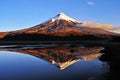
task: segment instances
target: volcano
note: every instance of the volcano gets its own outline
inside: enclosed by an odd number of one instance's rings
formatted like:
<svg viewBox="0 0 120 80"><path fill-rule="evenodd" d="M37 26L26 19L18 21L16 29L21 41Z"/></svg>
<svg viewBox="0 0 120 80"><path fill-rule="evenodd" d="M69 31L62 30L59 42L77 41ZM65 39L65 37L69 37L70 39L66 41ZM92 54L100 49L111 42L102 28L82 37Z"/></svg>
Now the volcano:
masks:
<svg viewBox="0 0 120 80"><path fill-rule="evenodd" d="M0 40L3 41L73 41L90 40L103 40L107 41L117 37L120 36L119 34L111 32L101 29L97 28L93 28L87 27L82 26L82 23L74 19L73 19L65 14L64 13L60 13L58 14L54 17L49 20L46 20L48 21L42 23L29 28L13 31L5 32L1 32L0 35Z"/></svg>

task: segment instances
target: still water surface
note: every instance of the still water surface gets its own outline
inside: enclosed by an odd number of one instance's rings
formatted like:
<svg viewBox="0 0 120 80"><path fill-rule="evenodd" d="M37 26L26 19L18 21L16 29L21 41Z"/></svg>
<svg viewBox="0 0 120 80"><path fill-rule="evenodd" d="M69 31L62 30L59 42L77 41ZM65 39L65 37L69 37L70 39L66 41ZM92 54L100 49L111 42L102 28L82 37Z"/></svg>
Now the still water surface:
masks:
<svg viewBox="0 0 120 80"><path fill-rule="evenodd" d="M101 61L99 59L102 54L101 51L103 48L99 47L95 47L71 46L51 46L39 45L33 46L29 45L27 46L21 45L23 46L14 45L8 46L1 46L0 49L0 80L106 80L105 78L105 74L109 71L109 67L107 62Z"/></svg>

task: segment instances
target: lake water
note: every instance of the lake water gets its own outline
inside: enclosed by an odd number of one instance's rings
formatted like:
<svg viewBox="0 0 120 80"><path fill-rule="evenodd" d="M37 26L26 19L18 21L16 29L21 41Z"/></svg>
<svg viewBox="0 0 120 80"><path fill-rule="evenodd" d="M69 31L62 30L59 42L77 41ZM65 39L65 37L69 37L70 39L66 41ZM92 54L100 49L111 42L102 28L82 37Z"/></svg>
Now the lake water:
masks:
<svg viewBox="0 0 120 80"><path fill-rule="evenodd" d="M104 55L104 47L92 46L87 47L82 45L73 46L69 45L57 45L53 44L49 45L39 44L41 45L12 45L0 46L0 80L108 80L106 79L106 75L110 70L110 66L107 61L103 60L100 59L101 56Z"/></svg>

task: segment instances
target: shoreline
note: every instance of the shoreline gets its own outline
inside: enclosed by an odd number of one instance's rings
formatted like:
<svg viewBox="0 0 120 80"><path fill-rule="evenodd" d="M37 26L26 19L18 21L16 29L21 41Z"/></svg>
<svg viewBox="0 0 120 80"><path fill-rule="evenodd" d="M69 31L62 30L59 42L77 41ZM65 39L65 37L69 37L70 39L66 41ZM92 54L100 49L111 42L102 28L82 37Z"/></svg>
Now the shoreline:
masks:
<svg viewBox="0 0 120 80"><path fill-rule="evenodd" d="M0 45L15 45L13 44L18 45L25 45L29 44L33 45L40 44L95 44L108 45L106 44L115 45L113 44L117 45L120 45L120 42L112 42L98 41L0 41Z"/></svg>

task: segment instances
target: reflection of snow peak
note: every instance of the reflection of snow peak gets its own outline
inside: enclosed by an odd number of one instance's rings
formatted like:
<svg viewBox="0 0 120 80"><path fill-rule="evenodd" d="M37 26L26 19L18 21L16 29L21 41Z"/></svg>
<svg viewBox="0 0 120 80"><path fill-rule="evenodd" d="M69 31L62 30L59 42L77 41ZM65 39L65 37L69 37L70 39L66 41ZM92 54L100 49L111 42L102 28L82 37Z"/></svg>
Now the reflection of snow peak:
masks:
<svg viewBox="0 0 120 80"><path fill-rule="evenodd" d="M52 62L50 63L57 65L60 69L61 70L62 70L75 63L79 61L80 61L80 59L87 61L91 60L95 58L97 58L101 56L101 54L97 53L95 54L91 54L78 56L78 59L66 61L67 62L58 63L54 61L56 60L52 60Z"/></svg>
<svg viewBox="0 0 120 80"><path fill-rule="evenodd" d="M62 70L75 63L79 61L81 59L77 59L75 60L70 60L66 62L60 63L58 63L53 60L52 59L51 63L57 65L60 69L61 70Z"/></svg>
<svg viewBox="0 0 120 80"><path fill-rule="evenodd" d="M80 22L71 18L65 14L63 13L59 13L58 15L52 18L52 22L54 22L56 20L61 20L59 19L70 21L74 22L78 22L78 23Z"/></svg>
<svg viewBox="0 0 120 80"><path fill-rule="evenodd" d="M68 61L64 63L59 63L58 65L60 69L61 70L62 70L75 63L79 61L81 59L76 59L78 60Z"/></svg>

